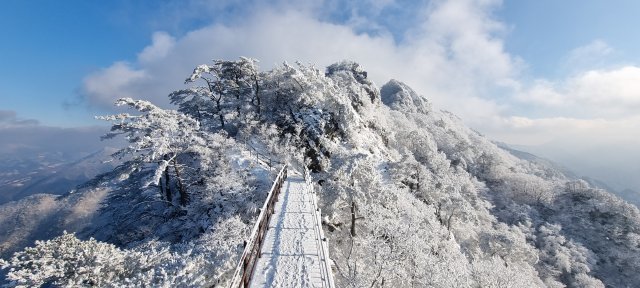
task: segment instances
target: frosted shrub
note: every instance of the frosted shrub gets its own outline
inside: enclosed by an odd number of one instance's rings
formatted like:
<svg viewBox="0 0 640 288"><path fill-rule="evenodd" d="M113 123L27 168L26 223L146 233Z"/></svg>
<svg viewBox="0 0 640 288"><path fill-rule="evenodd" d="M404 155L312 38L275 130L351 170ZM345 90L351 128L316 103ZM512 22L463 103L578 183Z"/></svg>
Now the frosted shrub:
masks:
<svg viewBox="0 0 640 288"><path fill-rule="evenodd" d="M12 286L24 286L31 287L49 284L60 286L103 286L118 280L122 281L135 272L131 268L132 263L137 263L136 254L128 254L113 245L99 242L93 239L86 241L81 241L72 234L65 233L63 235L47 241L37 241L35 247L27 248L23 251L17 253L7 262L3 262L2 269L9 269L7 276Z"/></svg>
<svg viewBox="0 0 640 288"><path fill-rule="evenodd" d="M223 251L210 247L203 241L198 242L197 248L190 244L179 245L172 247L165 243L152 241L132 249L120 249L111 244L100 242L93 239L82 241L73 234L66 233L48 241L37 241L35 247L31 247L17 253L8 261L2 261L2 268L7 270L8 287L37 287L43 285L53 285L57 287L81 287L86 286L109 287L139 287L143 286L162 287L199 287L213 281L209 275L212 271L218 274L230 270L235 263L227 262L235 258L230 255L238 254L233 241L223 246ZM212 243L219 243L219 237L229 238L229 233L223 231L220 236L214 235ZM221 223L239 229L238 219L232 219L231 222ZM216 267L222 263L224 269L220 272Z"/></svg>

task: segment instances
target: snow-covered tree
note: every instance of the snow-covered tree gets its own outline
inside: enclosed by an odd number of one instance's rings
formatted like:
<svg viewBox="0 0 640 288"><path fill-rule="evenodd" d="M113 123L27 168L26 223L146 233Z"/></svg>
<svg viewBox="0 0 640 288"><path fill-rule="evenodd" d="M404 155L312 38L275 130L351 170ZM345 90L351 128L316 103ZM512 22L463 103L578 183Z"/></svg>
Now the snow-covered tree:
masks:
<svg viewBox="0 0 640 288"><path fill-rule="evenodd" d="M121 135L125 136L130 145L118 151L114 156L123 157L131 155L131 160L127 163L139 170L151 169L152 173L143 184L143 188L152 185L157 185L167 203L173 204L174 199L171 186L176 186L180 205L186 205L189 200L188 183L185 183L184 164L178 162L186 155L197 152L208 144L206 138L199 128L199 123L189 116L173 110L164 110L146 101L123 98L116 102L117 106L127 105L143 114L133 115L127 113L98 117L101 119L114 122L111 131L103 138L111 138Z"/></svg>
<svg viewBox="0 0 640 288"><path fill-rule="evenodd" d="M322 69L300 63L279 65L268 71L259 71L255 59L241 58L235 61L217 60L210 65L197 66L186 82L193 86L169 95L178 110L161 109L146 101L122 99L117 103L137 109L136 115L124 114L102 117L115 123L107 137L126 136L129 144L118 152L127 162L93 181L109 192L100 213L81 235L118 245L64 238L77 250L106 251L117 258L110 264L91 263L92 269L116 271L132 256L143 260L131 260L136 275L118 272L96 282L117 286L188 284L224 285L232 272L273 176L272 163L289 163L293 170L309 169L318 197L338 286L344 287L620 287L640 282L636 271L640 269L640 213L638 209L604 191L591 188L588 183L567 176L540 161L517 158L518 153L498 145L463 124L461 119L449 112L434 109L429 101L396 79L378 89L360 65L346 60ZM4 267L14 267L13 282L37 277L24 261L33 261L23 254ZM88 262L84 257L71 257L50 262L62 265ZM55 249L55 243L37 246L35 251ZM33 260L52 255L38 252ZM161 264L149 259L164 259ZM84 279L84 274L70 278Z"/></svg>
<svg viewBox="0 0 640 288"><path fill-rule="evenodd" d="M230 129L226 126L231 121L233 125L239 125L248 119L258 118L261 113L262 99L262 75L258 72L257 60L243 57L236 61L215 60L213 65L201 65L196 67L191 75L186 79L184 83L194 83L199 80L207 84L203 86L197 86L173 92L169 96L172 103L178 105L180 111L213 128L217 127ZM213 125L214 121L219 121L219 126Z"/></svg>

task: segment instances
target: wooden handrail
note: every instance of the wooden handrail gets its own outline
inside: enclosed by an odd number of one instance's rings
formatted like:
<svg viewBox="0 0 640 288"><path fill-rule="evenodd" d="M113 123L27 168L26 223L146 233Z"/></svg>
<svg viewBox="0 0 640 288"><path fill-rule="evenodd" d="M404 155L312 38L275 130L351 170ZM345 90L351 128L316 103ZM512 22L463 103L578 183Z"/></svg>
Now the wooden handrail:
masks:
<svg viewBox="0 0 640 288"><path fill-rule="evenodd" d="M314 230L318 243L319 248L318 255L321 273L322 283L323 287L331 288L335 287L329 254L328 245L328 240L325 236L322 227L321 210L318 205L315 193L309 171L305 165L304 170L304 178L306 186L306 189L308 189L311 205L315 208L313 212L314 220L315 221Z"/></svg>
<svg viewBox="0 0 640 288"><path fill-rule="evenodd" d="M274 212L274 207L280 193L283 184L287 177L287 171L288 165L285 164L284 166L278 174L268 194L249 239L245 246L245 249L239 261L230 286L231 288L240 287L248 287L251 280L251 277L257 261L259 257L271 216Z"/></svg>

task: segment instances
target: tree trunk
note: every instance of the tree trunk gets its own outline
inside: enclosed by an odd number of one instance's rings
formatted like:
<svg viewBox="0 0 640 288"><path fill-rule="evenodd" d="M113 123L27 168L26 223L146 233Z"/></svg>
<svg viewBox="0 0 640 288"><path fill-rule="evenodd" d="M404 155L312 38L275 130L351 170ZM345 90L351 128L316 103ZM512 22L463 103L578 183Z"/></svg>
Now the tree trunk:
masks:
<svg viewBox="0 0 640 288"><path fill-rule="evenodd" d="M455 216L456 210L458 209L454 208L451 210L451 214L448 216L447 223L447 228L450 232L451 228L452 221Z"/></svg>
<svg viewBox="0 0 640 288"><path fill-rule="evenodd" d="M173 164L176 176L176 181L178 185L179 192L180 198L180 203L183 207L184 206L189 202L189 196L182 182L180 175L180 171L178 167L178 163L175 157L173 160Z"/></svg>
<svg viewBox="0 0 640 288"><path fill-rule="evenodd" d="M221 127L224 128L225 124L224 119L224 117L221 113L219 116L219 119L221 123Z"/></svg>
<svg viewBox="0 0 640 288"><path fill-rule="evenodd" d="M441 225L444 225L444 222L441 215L442 203L438 203L437 208L436 206L435 214Z"/></svg>
<svg viewBox="0 0 640 288"><path fill-rule="evenodd" d="M417 164L416 166L416 181L417 185L416 192L420 193L420 181L421 183L420 174L420 168Z"/></svg>
<svg viewBox="0 0 640 288"><path fill-rule="evenodd" d="M218 110L220 123L221 123L221 127L224 128L225 125L223 112L221 108L220 100L219 98L216 102L216 106ZM222 97L221 95L220 97Z"/></svg>
<svg viewBox="0 0 640 288"><path fill-rule="evenodd" d="M261 105L260 92L260 88L258 80L258 78L255 74L254 76L254 80L256 88L256 89L255 93L257 102L257 109L258 117L260 117L261 111Z"/></svg>
<svg viewBox="0 0 640 288"><path fill-rule="evenodd" d="M218 98L213 97L216 103L217 112L219 113L219 118L221 123L221 127L224 128L225 124L224 119L224 114L221 108L222 92L222 91L218 89L216 89L220 91L216 91L218 94Z"/></svg>
<svg viewBox="0 0 640 288"><path fill-rule="evenodd" d="M356 222L356 205L355 201L352 201L351 210L351 227L350 232L352 237L355 237L356 235L356 230L355 226Z"/></svg>
<svg viewBox="0 0 640 288"><path fill-rule="evenodd" d="M161 198L164 197L165 197L165 190L163 186L163 180L161 177L158 181L157 186L158 184L159 189L159 193Z"/></svg>
<svg viewBox="0 0 640 288"><path fill-rule="evenodd" d="M451 230L452 218L453 220L454 215L455 215L453 211L452 212L451 216L450 214L447 220L447 229L450 230Z"/></svg>
<svg viewBox="0 0 640 288"><path fill-rule="evenodd" d="M172 196L169 171L169 167L167 166L164 171L165 181L165 190L166 200L171 203L173 203L172 200Z"/></svg>
<svg viewBox="0 0 640 288"><path fill-rule="evenodd" d="M241 104L242 106L241 95L240 90L242 86L241 83L240 79L238 74L236 74L235 77L236 93L235 91L236 99L236 106L237 118L240 119L241 113Z"/></svg>
<svg viewBox="0 0 640 288"><path fill-rule="evenodd" d="M218 108L219 118L221 123L221 127L224 128L225 122L224 124L224 119L223 112L221 108L221 104L220 104L222 97L222 92L221 88L218 87L220 86L214 87L211 83L210 81L206 80L206 78L202 78L207 82L209 90L211 94L210 98L215 101L216 105L217 110ZM218 98L215 97L216 92L218 94Z"/></svg>

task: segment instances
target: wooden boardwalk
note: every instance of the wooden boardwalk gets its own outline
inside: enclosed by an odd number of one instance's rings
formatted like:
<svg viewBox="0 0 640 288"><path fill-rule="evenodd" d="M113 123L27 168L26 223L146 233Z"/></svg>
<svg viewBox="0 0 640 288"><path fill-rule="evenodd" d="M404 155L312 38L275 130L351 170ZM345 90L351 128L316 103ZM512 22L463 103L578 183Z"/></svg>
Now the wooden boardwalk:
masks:
<svg viewBox="0 0 640 288"><path fill-rule="evenodd" d="M333 282L327 257L326 241L321 230L320 217L316 202L315 195L312 191L311 186L302 176L291 173L285 182L274 209L264 241L249 287L333 287Z"/></svg>

